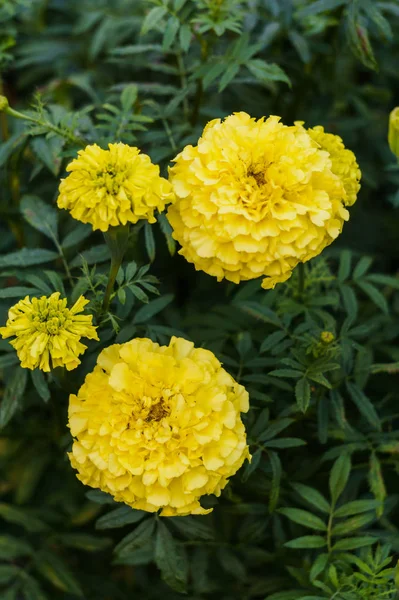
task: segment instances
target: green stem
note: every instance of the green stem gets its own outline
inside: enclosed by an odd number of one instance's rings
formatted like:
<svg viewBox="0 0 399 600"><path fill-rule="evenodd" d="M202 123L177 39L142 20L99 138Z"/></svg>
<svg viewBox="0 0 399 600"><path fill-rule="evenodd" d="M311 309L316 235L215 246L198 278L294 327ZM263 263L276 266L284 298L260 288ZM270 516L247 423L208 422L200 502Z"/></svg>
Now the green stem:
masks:
<svg viewBox="0 0 399 600"><path fill-rule="evenodd" d="M179 51L177 54L177 62L182 89L185 90L187 89L187 80L184 62L184 60L181 52ZM183 111L186 121L189 117L189 106L187 96L185 96L183 100Z"/></svg>
<svg viewBox="0 0 399 600"><path fill-rule="evenodd" d="M101 312L103 314L108 312L117 274L121 265L128 245L129 233L129 224L124 226L110 227L108 231L104 233L105 240L110 250L111 256L111 264L108 281L103 300Z"/></svg>
<svg viewBox="0 0 399 600"><path fill-rule="evenodd" d="M74 135L70 132L62 129L58 127L47 121L27 115L16 110L8 106L4 111L10 116L27 121L32 122L39 126L43 127L63 137L72 143L78 145L82 146L86 146L87 143L85 139L79 137Z"/></svg>
<svg viewBox="0 0 399 600"><path fill-rule="evenodd" d="M332 503L327 528L327 545L328 553L331 553L332 549L332 545L331 541L332 535L332 529L335 506L335 503Z"/></svg>
<svg viewBox="0 0 399 600"><path fill-rule="evenodd" d="M300 298L302 298L304 294L305 288L305 268L303 263L301 261L298 266L298 294Z"/></svg>

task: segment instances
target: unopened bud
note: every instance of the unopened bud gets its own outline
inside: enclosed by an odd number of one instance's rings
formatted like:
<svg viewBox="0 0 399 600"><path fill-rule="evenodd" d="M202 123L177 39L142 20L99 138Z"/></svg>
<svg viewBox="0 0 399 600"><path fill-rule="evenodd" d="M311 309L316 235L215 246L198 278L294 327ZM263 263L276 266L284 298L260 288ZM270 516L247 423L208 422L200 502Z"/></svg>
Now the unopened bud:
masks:
<svg viewBox="0 0 399 600"><path fill-rule="evenodd" d="M327 345L327 344L331 344L335 339L335 337L333 333L329 331L323 331L320 336L320 338L321 342Z"/></svg>

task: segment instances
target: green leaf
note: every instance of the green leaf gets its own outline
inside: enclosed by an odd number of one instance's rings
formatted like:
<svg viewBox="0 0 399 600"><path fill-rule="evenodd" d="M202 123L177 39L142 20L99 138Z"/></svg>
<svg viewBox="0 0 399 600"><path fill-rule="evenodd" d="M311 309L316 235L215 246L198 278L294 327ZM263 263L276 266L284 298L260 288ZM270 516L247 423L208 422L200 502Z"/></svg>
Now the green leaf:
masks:
<svg viewBox="0 0 399 600"><path fill-rule="evenodd" d="M301 446L306 445L306 443L304 440L297 438L281 438L273 440L267 441L263 444L267 448L289 448Z"/></svg>
<svg viewBox="0 0 399 600"><path fill-rule="evenodd" d="M192 32L190 26L187 24L183 24L179 31L179 40L180 46L183 52L187 52L189 49L191 42L192 36Z"/></svg>
<svg viewBox="0 0 399 600"><path fill-rule="evenodd" d="M22 571L19 567L12 565L0 565L0 584L6 584L18 576Z"/></svg>
<svg viewBox="0 0 399 600"><path fill-rule="evenodd" d="M70 264L70 268L82 267L84 260L89 265L93 264L100 263L107 261L111 258L109 249L106 244L100 244L102 245L95 246L83 252L74 258Z"/></svg>
<svg viewBox="0 0 399 600"><path fill-rule="evenodd" d="M268 455L272 472L272 483L269 498L269 512L273 513L278 503L279 498L280 494L280 489L282 473L282 467L280 459L277 453L269 450Z"/></svg>
<svg viewBox="0 0 399 600"><path fill-rule="evenodd" d="M173 294L166 294L166 295L151 301L145 306L139 308L134 317L133 322L135 324L142 323L148 320L163 310L172 302L174 297Z"/></svg>
<svg viewBox="0 0 399 600"><path fill-rule="evenodd" d="M262 432L258 436L258 440L261 441L269 440L275 437L279 433L285 429L294 422L294 420L286 417L279 419L272 423Z"/></svg>
<svg viewBox="0 0 399 600"><path fill-rule="evenodd" d="M338 274L338 280L342 283L349 277L351 269L351 259L352 255L349 250L345 250L341 252L340 259Z"/></svg>
<svg viewBox="0 0 399 600"><path fill-rule="evenodd" d="M183 519L180 517L174 517L168 518L168 523L171 523L185 538L192 540L214 540L215 534L212 528L204 522L201 516L187 516Z"/></svg>
<svg viewBox="0 0 399 600"><path fill-rule="evenodd" d="M300 19L302 19L319 14L323 12L331 11L337 8L346 4L348 0L317 0L311 4L304 7L297 11L297 15L296 16Z"/></svg>
<svg viewBox="0 0 399 600"><path fill-rule="evenodd" d="M102 505L111 504L115 504L115 502L113 498L110 494L103 492L100 490L95 489L90 491L86 493L86 497L91 501Z"/></svg>
<svg viewBox="0 0 399 600"><path fill-rule="evenodd" d="M353 278L356 280L360 278L367 272L371 265L373 261L373 259L369 257L365 256L360 259L355 268L353 272Z"/></svg>
<svg viewBox="0 0 399 600"><path fill-rule="evenodd" d="M38 264L46 263L54 260L58 258L59 254L56 252L44 249L38 249L22 248L22 249L11 253L0 256L0 267L26 267Z"/></svg>
<svg viewBox="0 0 399 600"><path fill-rule="evenodd" d="M309 406L311 394L310 385L307 379L304 377L297 381L295 388L295 393L297 404L299 409L304 413L306 412Z"/></svg>
<svg viewBox="0 0 399 600"><path fill-rule="evenodd" d="M0 517L7 521L16 525L20 525L29 532L33 533L46 531L48 529L47 525L26 511L20 508L4 503L0 503Z"/></svg>
<svg viewBox="0 0 399 600"><path fill-rule="evenodd" d="M178 18L172 15L168 20L165 28L163 37L162 48L163 52L167 52L171 47L175 39L180 27L180 22Z"/></svg>
<svg viewBox="0 0 399 600"><path fill-rule="evenodd" d="M0 560L6 560L11 561L17 558L24 556L28 556L33 554L33 548L26 542L17 538L7 535L0 535Z"/></svg>
<svg viewBox="0 0 399 600"><path fill-rule="evenodd" d="M152 228L148 221L145 221L144 227L145 243L147 254L152 263L155 259L155 240Z"/></svg>
<svg viewBox="0 0 399 600"><path fill-rule="evenodd" d="M358 302L355 294L352 288L348 285L342 284L339 289L341 293L343 304L346 312L348 316L352 321L356 320L358 313Z"/></svg>
<svg viewBox="0 0 399 600"><path fill-rule="evenodd" d="M271 81L280 81L286 83L291 88L291 82L289 78L285 72L278 65L274 63L268 63L260 59L252 59L245 63L245 65L254 77L258 80L265 83L269 83Z"/></svg>
<svg viewBox="0 0 399 600"><path fill-rule="evenodd" d="M380 506L381 502L377 500L356 500L347 503L335 510L334 517L338 518L350 516L355 515L375 509L376 509Z"/></svg>
<svg viewBox="0 0 399 600"><path fill-rule="evenodd" d="M351 382L347 382L347 388L352 400L355 404L360 412L374 429L381 431L381 425L379 417L372 403L365 395L360 388Z"/></svg>
<svg viewBox="0 0 399 600"><path fill-rule="evenodd" d="M278 369L268 373L269 376L279 377L286 378L299 378L303 376L303 372L298 370L288 369Z"/></svg>
<svg viewBox="0 0 399 600"><path fill-rule="evenodd" d="M13 366L20 362L19 361L19 360L16 353L12 351L11 351L6 354L0 356L0 369L4 369L10 366ZM0 410L0 415L1 413L1 408Z"/></svg>
<svg viewBox="0 0 399 600"><path fill-rule="evenodd" d="M137 99L138 93L138 89L136 85L132 84L126 85L121 93L120 99L122 108L124 112L128 112L132 110L133 106Z"/></svg>
<svg viewBox="0 0 399 600"><path fill-rule="evenodd" d="M223 91L235 77L238 73L240 69L241 65L236 63L231 63L224 71L219 83L219 87L218 89L219 93Z"/></svg>
<svg viewBox="0 0 399 600"><path fill-rule="evenodd" d="M31 378L36 390L42 399L46 402L50 399L51 395L44 373L40 369L36 369L31 372Z"/></svg>
<svg viewBox="0 0 399 600"><path fill-rule="evenodd" d="M162 578L171 588L178 592L183 593L186 591L188 576L188 562L183 547L176 542L166 526L162 521L158 521L157 532L155 546L155 561L161 572Z"/></svg>
<svg viewBox="0 0 399 600"><path fill-rule="evenodd" d="M74 225L74 229L70 233L66 235L64 239L62 240L61 245L65 250L76 245L88 238L93 231L92 226L87 224L77 222Z"/></svg>
<svg viewBox="0 0 399 600"><path fill-rule="evenodd" d="M288 35L290 41L297 52L302 61L306 64L310 63L311 57L309 45L305 37L298 33L297 31L291 30Z"/></svg>
<svg viewBox="0 0 399 600"><path fill-rule="evenodd" d="M0 429L4 428L9 422L19 408L27 383L27 370L17 367L7 383L2 401L0 405Z"/></svg>
<svg viewBox="0 0 399 600"><path fill-rule="evenodd" d="M75 548L89 552L95 552L100 551L108 547L112 542L111 538L98 537L83 533L71 533L69 534L57 534L56 537L57 542L61 543L65 547Z"/></svg>
<svg viewBox="0 0 399 600"><path fill-rule="evenodd" d="M399 277L394 277L386 275L380 274L371 274L367 276L367 281L370 281L377 284L387 286L395 289L399 289ZM399 11L399 6L398 9Z"/></svg>
<svg viewBox="0 0 399 600"><path fill-rule="evenodd" d="M30 576L24 571L23 580L23 588L24 600L48 600L47 597L42 590L38 582Z"/></svg>
<svg viewBox="0 0 399 600"><path fill-rule="evenodd" d="M0 290L0 299L13 298L22 298L28 295L33 296L41 295L41 291L35 288L29 287L31 288L20 286L16 286L14 287L10 287Z"/></svg>
<svg viewBox="0 0 399 600"><path fill-rule="evenodd" d="M260 349L261 353L270 351L273 348L280 342L284 339L286 338L286 333L283 331L276 331L271 334L267 337L265 339L262 343Z"/></svg>
<svg viewBox="0 0 399 600"><path fill-rule="evenodd" d="M332 550L339 551L345 551L352 550L372 545L378 541L378 538L370 536L361 536L339 540L336 542L332 548Z"/></svg>
<svg viewBox="0 0 399 600"><path fill-rule="evenodd" d="M21 205L21 212L27 222L33 227L45 235L53 241L58 239L58 212L54 207L47 204L38 197L29 195L22 196Z"/></svg>
<svg viewBox="0 0 399 600"><path fill-rule="evenodd" d="M241 310L245 312L255 318L263 322L275 325L275 326L279 327L283 326L279 318L276 313L269 308L259 303L250 301L245 302L237 302L235 305Z"/></svg>
<svg viewBox="0 0 399 600"><path fill-rule="evenodd" d="M160 226L162 232L165 237L169 253L172 256L174 256L176 249L176 243L172 236L173 231L171 226L168 220L164 214L158 214L158 222Z"/></svg>
<svg viewBox="0 0 399 600"><path fill-rule="evenodd" d="M336 460L334 464L330 473L329 482L329 487L333 503L335 503L342 493L347 483L350 474L351 466L351 459L349 454L344 453Z"/></svg>
<svg viewBox="0 0 399 600"><path fill-rule="evenodd" d="M386 314L390 313L389 312L388 304L385 298L382 294L377 288L367 281L362 280L357 282L358 287L372 300L372 302Z"/></svg>
<svg viewBox="0 0 399 600"><path fill-rule="evenodd" d="M101 529L118 528L130 524L136 523L143 519L147 514L143 511L134 509L128 506L123 506L114 510L113 510L99 518L96 522L96 529L103 530Z"/></svg>
<svg viewBox="0 0 399 600"><path fill-rule="evenodd" d="M294 522L306 527L316 530L323 531L327 529L326 524L317 516L307 511L301 509L293 508L282 508L278 511Z"/></svg>
<svg viewBox="0 0 399 600"><path fill-rule="evenodd" d="M315 489L311 487L301 483L295 483L291 485L297 493L314 507L327 514L331 513L330 512L330 506L329 504L322 494Z"/></svg>
<svg viewBox="0 0 399 600"><path fill-rule="evenodd" d="M318 556L312 566L309 575L311 582L315 579L323 572L327 565L329 559L329 555L325 553L323 553Z"/></svg>
<svg viewBox="0 0 399 600"><path fill-rule="evenodd" d="M155 519L151 517L150 518L141 523L130 533L121 540L114 550L116 554L123 556L127 555L131 551L143 546L151 539L155 529Z"/></svg>
<svg viewBox="0 0 399 600"><path fill-rule="evenodd" d="M321 548L327 545L326 539L321 536L303 536L285 543L284 546L289 548L300 549L309 548L307 549L316 548Z"/></svg>
<svg viewBox="0 0 399 600"><path fill-rule="evenodd" d="M354 531L363 527L376 519L375 511L372 513L368 513L364 515L359 516L355 516L345 521L334 526L332 532L333 536L346 536Z"/></svg>
<svg viewBox="0 0 399 600"><path fill-rule="evenodd" d="M372 452L370 456L369 482L370 488L376 499L380 503L376 510L377 515L380 519L383 513L383 504L386 498L387 494L382 471L381 464L376 453Z"/></svg>
<svg viewBox="0 0 399 600"><path fill-rule="evenodd" d="M146 16L143 22L141 30L141 34L144 35L152 29L154 29L161 20L167 13L167 9L163 7L153 7L150 11Z"/></svg>
<svg viewBox="0 0 399 600"><path fill-rule="evenodd" d="M42 136L32 138L30 144L32 149L41 162L48 168L50 172L57 176L60 170L61 162L61 157L60 155L63 143L62 138L57 138L53 137L49 139Z"/></svg>
<svg viewBox="0 0 399 600"><path fill-rule="evenodd" d="M43 550L38 553L35 559L35 566L42 576L46 579L56 588L64 592L72 594L83 598L83 593L78 582L62 559L53 552Z"/></svg>

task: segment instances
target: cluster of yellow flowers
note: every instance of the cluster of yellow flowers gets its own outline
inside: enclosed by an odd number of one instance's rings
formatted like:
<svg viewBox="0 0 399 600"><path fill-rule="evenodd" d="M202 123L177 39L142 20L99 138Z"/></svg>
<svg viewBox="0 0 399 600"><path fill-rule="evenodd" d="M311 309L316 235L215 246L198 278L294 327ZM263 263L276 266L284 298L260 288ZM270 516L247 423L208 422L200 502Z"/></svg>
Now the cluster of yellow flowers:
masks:
<svg viewBox="0 0 399 600"><path fill-rule="evenodd" d="M212 276L236 282L264 276L262 286L267 289L289 278L295 266L317 255L338 236L359 191L360 171L354 155L338 136L326 133L322 127L307 129L299 122L287 127L277 117L255 120L245 113L239 113L209 122L196 146L187 146L175 159L167 180L159 176L159 167L137 149L118 142L105 150L94 144L86 147L68 167L69 175L61 182L58 207L68 209L73 217L102 231L142 219L155 222L154 213L169 204L168 217L185 259ZM174 336L166 347L144 338L105 348L77 394L69 396L69 426L74 439L70 460L82 482L112 494L118 500L138 509L154 512L160 510L163 516L207 513L198 500L205 494L219 494L249 455L241 413L248 410L248 393L223 368L213 353ZM11 338L23 368L47 370L62 366L70 370L80 365L79 357L86 349L80 338L99 339L91 315L80 314L88 302L82 295L71 309L57 291L48 297L22 299L10 309L6 326L0 329L1 337Z"/></svg>

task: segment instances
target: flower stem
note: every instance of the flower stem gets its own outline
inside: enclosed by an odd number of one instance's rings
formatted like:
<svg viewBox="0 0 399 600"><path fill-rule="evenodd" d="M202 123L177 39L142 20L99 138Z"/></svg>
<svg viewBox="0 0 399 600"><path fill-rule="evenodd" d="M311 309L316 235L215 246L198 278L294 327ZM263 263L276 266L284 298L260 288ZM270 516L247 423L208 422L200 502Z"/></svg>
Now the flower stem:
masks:
<svg viewBox="0 0 399 600"><path fill-rule="evenodd" d="M101 313L104 314L108 311L117 275L125 254L128 245L129 233L129 224L124 226L110 227L108 231L103 234L111 254L111 265L106 289L103 300Z"/></svg>
<svg viewBox="0 0 399 600"><path fill-rule="evenodd" d="M303 263L301 261L298 266L298 294L300 298L302 298L304 294L305 288L305 268Z"/></svg>

